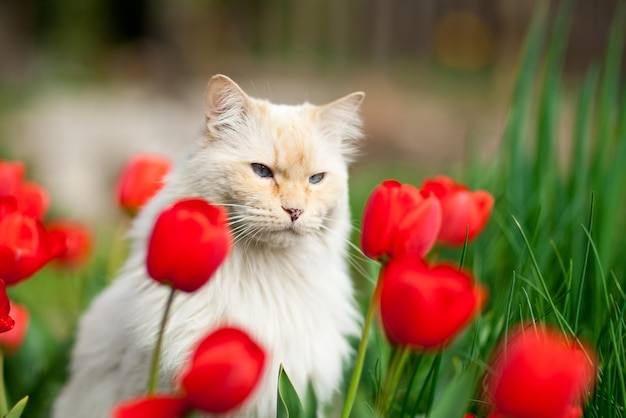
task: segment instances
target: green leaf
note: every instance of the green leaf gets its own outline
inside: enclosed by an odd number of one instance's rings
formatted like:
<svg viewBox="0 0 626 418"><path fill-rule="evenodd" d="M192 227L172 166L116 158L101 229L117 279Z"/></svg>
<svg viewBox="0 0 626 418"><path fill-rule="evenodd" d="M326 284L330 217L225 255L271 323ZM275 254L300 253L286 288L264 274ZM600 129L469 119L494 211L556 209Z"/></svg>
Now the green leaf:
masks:
<svg viewBox="0 0 626 418"><path fill-rule="evenodd" d="M279 370L278 385L278 398L277 418L281 418L300 417L304 416L304 409L301 401L293 385L284 369L282 363Z"/></svg>
<svg viewBox="0 0 626 418"><path fill-rule="evenodd" d="M471 367L466 369L457 378L451 379L436 401L430 415L430 418L447 418L462 417L467 411L468 402L473 393L477 375L475 368Z"/></svg>
<svg viewBox="0 0 626 418"><path fill-rule="evenodd" d="M28 401L28 396L27 396L18 401L14 406L7 414L4 418L20 418L25 408Z"/></svg>
<svg viewBox="0 0 626 418"><path fill-rule="evenodd" d="M304 418L316 418L318 405L315 393L312 385L310 381L307 386L307 390L304 407Z"/></svg>

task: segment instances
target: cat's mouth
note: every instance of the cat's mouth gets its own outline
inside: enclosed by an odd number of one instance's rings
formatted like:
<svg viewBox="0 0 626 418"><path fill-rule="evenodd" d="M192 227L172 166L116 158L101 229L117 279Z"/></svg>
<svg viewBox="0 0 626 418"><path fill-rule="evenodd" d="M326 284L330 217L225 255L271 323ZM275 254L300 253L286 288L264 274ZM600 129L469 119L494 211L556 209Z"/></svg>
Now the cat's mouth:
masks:
<svg viewBox="0 0 626 418"><path fill-rule="evenodd" d="M303 232L302 228L300 228L294 223L292 223L282 228L276 230L275 232L279 233L283 233L297 235L301 235Z"/></svg>
<svg viewBox="0 0 626 418"><path fill-rule="evenodd" d="M307 229L296 225L274 225L273 227L260 230L256 233L246 238L246 240L250 239L259 243L279 248L287 247L292 245L303 237L307 235Z"/></svg>

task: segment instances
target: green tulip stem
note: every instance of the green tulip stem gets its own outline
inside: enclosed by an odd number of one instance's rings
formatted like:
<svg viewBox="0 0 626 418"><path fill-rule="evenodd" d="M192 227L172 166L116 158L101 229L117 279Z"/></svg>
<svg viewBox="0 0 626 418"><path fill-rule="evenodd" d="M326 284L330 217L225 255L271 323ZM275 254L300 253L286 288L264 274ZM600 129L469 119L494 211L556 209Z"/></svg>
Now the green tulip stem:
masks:
<svg viewBox="0 0 626 418"><path fill-rule="evenodd" d="M154 395L157 384L161 350L162 346L165 329L175 294L176 294L176 289L172 287L166 303L157 339L152 358L151 370L150 371L148 389L148 395Z"/></svg>
<svg viewBox="0 0 626 418"><path fill-rule="evenodd" d="M391 379L392 381L400 356L400 351L397 347L393 347L384 375L384 378L378 392L379 393L376 399L375 408L379 416L383 416L389 402L387 398L391 397L389 390Z"/></svg>
<svg viewBox="0 0 626 418"><path fill-rule="evenodd" d="M427 409L425 415L426 418L430 417L437 385L443 352L439 351L435 358L433 368L430 370L433 371L430 391L427 405Z"/></svg>
<svg viewBox="0 0 626 418"><path fill-rule="evenodd" d="M393 402L394 396L396 390L403 371L410 354L411 350L408 346L401 346L396 351L393 362L387 371L387 375L385 380L386 384L384 388L383 396L385 397L385 410L384 412L390 408Z"/></svg>
<svg viewBox="0 0 626 418"><path fill-rule="evenodd" d="M4 354L1 348L0 351L0 417L4 417L8 411L8 406L5 387L4 380Z"/></svg>
<svg viewBox="0 0 626 418"><path fill-rule="evenodd" d="M356 396L364 363L366 349L369 336L369 332L380 297L382 278L382 273L383 269L381 269L379 275L366 315L361 338L358 349L355 367L353 372L341 417L342 418L349 418Z"/></svg>

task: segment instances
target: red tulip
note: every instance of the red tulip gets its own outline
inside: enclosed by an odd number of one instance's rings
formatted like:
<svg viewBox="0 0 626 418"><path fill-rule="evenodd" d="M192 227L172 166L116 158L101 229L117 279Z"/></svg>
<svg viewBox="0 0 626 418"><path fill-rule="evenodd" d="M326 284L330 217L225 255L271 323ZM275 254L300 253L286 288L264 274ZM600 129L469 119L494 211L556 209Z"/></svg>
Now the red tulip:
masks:
<svg viewBox="0 0 626 418"><path fill-rule="evenodd" d="M10 310L10 304L8 296L6 293L6 289L4 281L0 279L0 333L4 333L13 329L15 323L14 319L9 316Z"/></svg>
<svg viewBox="0 0 626 418"><path fill-rule="evenodd" d="M126 401L116 406L112 414L113 418L183 418L187 408L185 400L181 396L159 395L154 396L143 396Z"/></svg>
<svg viewBox="0 0 626 418"><path fill-rule="evenodd" d="M12 285L29 277L41 268L65 249L65 245L61 237L55 233L49 233L44 227L40 220L15 211L15 203L10 199L1 199L0 204L0 252L0 275L7 285Z"/></svg>
<svg viewBox="0 0 626 418"><path fill-rule="evenodd" d="M30 318L29 313L25 306L14 303L16 302L11 302L11 312L16 325L9 331L0 334L0 350L9 355L15 354L21 346L26 336Z"/></svg>
<svg viewBox="0 0 626 418"><path fill-rule="evenodd" d="M22 184L18 199L18 209L23 213L29 216L40 219L44 217L49 207L49 196L46 190L38 184L30 182L26 182Z"/></svg>
<svg viewBox="0 0 626 418"><path fill-rule="evenodd" d="M196 409L209 413L222 413L235 409L243 403L257 386L263 371L266 355L262 348L256 343L244 332L235 328L221 328L205 337L199 344L194 352L187 370L182 374L181 383L188 403Z"/></svg>
<svg viewBox="0 0 626 418"><path fill-rule="evenodd" d="M16 212L18 212L17 200L13 197L8 197L4 196L0 198L0 220L6 215Z"/></svg>
<svg viewBox="0 0 626 418"><path fill-rule="evenodd" d="M25 170L24 165L20 162L12 162L0 161L0 197L6 198L7 197L16 199L18 210L29 216L37 218L42 218L45 214L49 205L49 197L47 191L38 184L31 182L25 182L23 178Z"/></svg>
<svg viewBox="0 0 626 418"><path fill-rule="evenodd" d="M134 216L141 208L148 201L163 187L163 178L171 171L171 162L164 157L142 154L136 156L127 162L120 175L116 189L116 194L119 205L130 215Z"/></svg>
<svg viewBox="0 0 626 418"><path fill-rule="evenodd" d="M405 257L391 260L382 273L382 285L380 305L380 313L386 334L393 343L426 348L435 348L444 345L460 332L481 308L486 298L486 291L482 286L475 284L470 274L448 265L438 265L431 268L419 259Z"/></svg>
<svg viewBox="0 0 626 418"><path fill-rule="evenodd" d="M377 187L370 196L366 204L363 215L361 245L364 254L373 259L383 260L409 253L424 256L432 247L435 241L441 225L441 209L439 201L428 193L422 193L412 186L392 180L387 180Z"/></svg>
<svg viewBox="0 0 626 418"><path fill-rule="evenodd" d="M579 418L583 416L583 412L581 408L578 406L572 405L567 408L567 409L565 413L560 417L558 418Z"/></svg>
<svg viewBox="0 0 626 418"><path fill-rule="evenodd" d="M0 197L17 197L20 191L23 180L25 169L23 163L19 162L0 161Z"/></svg>
<svg viewBox="0 0 626 418"><path fill-rule="evenodd" d="M156 220L149 242L147 257L147 269L150 276L157 281L187 292L193 292L206 283L221 264L229 253L232 239L230 231L227 225L227 215L224 209L201 199L186 199L178 202L163 211Z"/></svg>
<svg viewBox="0 0 626 418"><path fill-rule="evenodd" d="M443 244L452 245L463 245L467 234L469 240L474 239L484 228L490 217L494 202L493 196L488 192L481 190L471 192L466 186L456 183L450 178L443 176L438 176L433 179L426 180L422 186L422 190L432 192L441 201L442 215L442 223L437 240Z"/></svg>
<svg viewBox="0 0 626 418"><path fill-rule="evenodd" d="M48 231L57 233L63 237L65 242L65 251L57 256L55 261L62 266L72 268L83 265L91 255L93 238L91 230L84 225L77 223L61 221L56 221L48 224Z"/></svg>
<svg viewBox="0 0 626 418"><path fill-rule="evenodd" d="M493 367L493 372L489 379L489 391L496 409L502 415L518 418L568 418L577 417L581 411L578 406L588 394L595 379L596 370L594 354L587 348L582 347L574 341L568 340L560 333L551 329L540 327L536 329L531 326L514 332L512 336L498 352Z"/></svg>

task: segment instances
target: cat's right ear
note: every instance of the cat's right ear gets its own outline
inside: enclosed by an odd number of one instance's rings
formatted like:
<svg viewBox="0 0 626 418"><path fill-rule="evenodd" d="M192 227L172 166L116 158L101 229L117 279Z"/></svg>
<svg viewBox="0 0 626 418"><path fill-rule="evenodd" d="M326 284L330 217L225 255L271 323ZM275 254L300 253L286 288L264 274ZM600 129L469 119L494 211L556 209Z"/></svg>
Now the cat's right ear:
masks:
<svg viewBox="0 0 626 418"><path fill-rule="evenodd" d="M205 97L205 104L206 124L208 132L214 137L218 137L223 134L227 134L237 130L238 125L242 123L249 106L249 99L245 92L233 81L229 78L220 74L212 77L208 84Z"/></svg>

